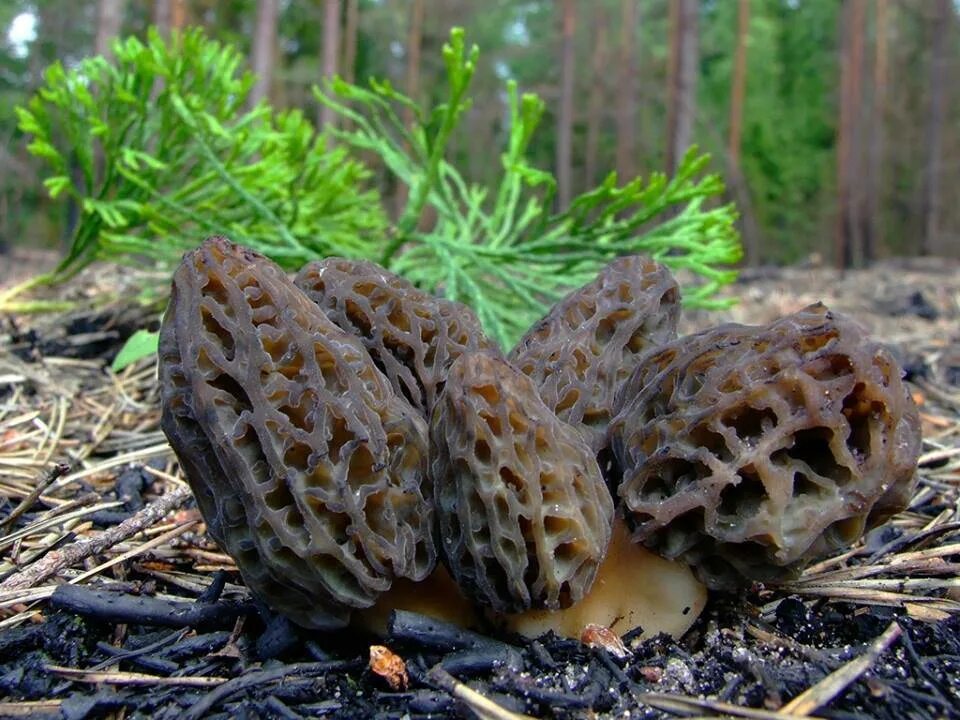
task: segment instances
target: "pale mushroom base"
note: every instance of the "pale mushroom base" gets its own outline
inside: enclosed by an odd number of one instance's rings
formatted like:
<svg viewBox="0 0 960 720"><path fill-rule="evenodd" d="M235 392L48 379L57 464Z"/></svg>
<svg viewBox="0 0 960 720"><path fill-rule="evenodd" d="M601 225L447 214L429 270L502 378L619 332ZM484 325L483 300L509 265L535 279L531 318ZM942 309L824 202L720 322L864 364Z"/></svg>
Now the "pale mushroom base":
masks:
<svg viewBox="0 0 960 720"><path fill-rule="evenodd" d="M618 517L614 522L611 543L591 590L580 602L569 608L555 611L539 610L513 614L488 613L488 620L502 629L533 638L551 630L561 636L578 639L588 624L605 626L620 636L642 627L641 640L664 632L678 639L688 630L705 607L708 592L685 564L665 559L632 542L624 522ZM408 610L466 627L478 625L479 618L474 607L459 591L444 568L439 568L422 583L399 581L369 609L357 612L354 619L357 624L379 634L385 634L389 615L392 610Z"/></svg>

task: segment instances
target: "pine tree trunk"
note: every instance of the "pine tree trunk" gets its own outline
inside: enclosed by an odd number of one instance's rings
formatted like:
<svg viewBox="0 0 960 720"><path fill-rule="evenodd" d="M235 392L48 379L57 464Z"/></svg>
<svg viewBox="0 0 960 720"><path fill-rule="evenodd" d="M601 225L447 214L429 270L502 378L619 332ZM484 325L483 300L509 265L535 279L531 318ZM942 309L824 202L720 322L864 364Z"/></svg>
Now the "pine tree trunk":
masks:
<svg viewBox="0 0 960 720"><path fill-rule="evenodd" d="M186 24L187 15L186 0L155 0L153 12L153 22L161 36L168 36L174 30L182 30Z"/></svg>
<svg viewBox="0 0 960 720"><path fill-rule="evenodd" d="M668 133L666 167L668 173L673 174L691 142L693 122L696 109L696 87L698 52L698 0L671 0L670 13L672 22L671 31L671 55L669 79Z"/></svg>
<svg viewBox="0 0 960 720"><path fill-rule="evenodd" d="M420 103L420 77L425 7L424 0L413 0L410 10L407 44L407 60L405 76L406 94L415 102ZM400 218L407 203L410 188L400 183L397 187L394 198L395 210L395 215ZM404 107L402 116L404 123L408 127L413 125L415 117L412 108Z"/></svg>
<svg viewBox="0 0 960 720"><path fill-rule="evenodd" d="M594 9L590 80L585 148L585 183L588 188L594 187L598 181L599 136L604 115L603 109L606 92L605 76L607 33L607 17L601 5ZM618 98L627 92L627 88L621 86L618 90ZM618 135L618 149L620 139Z"/></svg>
<svg viewBox="0 0 960 720"><path fill-rule="evenodd" d="M558 194L558 206L561 211L568 208L572 195L572 145L573 123L574 61L574 41L575 19L574 0L560 0L561 14L561 42L560 63L561 67L556 158Z"/></svg>
<svg viewBox="0 0 960 720"><path fill-rule="evenodd" d="M337 62L339 53L341 12L340 0L324 0L323 40L322 49L322 79L331 80L337 73ZM322 129L335 123L336 116L333 109L321 103L318 116L318 128Z"/></svg>
<svg viewBox="0 0 960 720"><path fill-rule="evenodd" d="M859 183L855 181L856 169L859 165L859 149L858 136L861 102L861 77L865 0L844 0L841 16L841 68L839 133L837 143L837 169L838 209L835 242L835 262L838 268L843 269L862 263L861 224L862 217L859 187Z"/></svg>
<svg viewBox="0 0 960 720"><path fill-rule="evenodd" d="M355 71L359 25L359 0L347 0L346 20L344 34L344 50L342 60L341 74L346 82L353 83L355 79Z"/></svg>
<svg viewBox="0 0 960 720"><path fill-rule="evenodd" d="M98 0L97 23L94 50L95 54L107 57L111 55L110 46L113 40L120 34L125 8L125 0Z"/></svg>
<svg viewBox="0 0 960 720"><path fill-rule="evenodd" d="M728 148L728 156L730 183L737 195L745 195L746 189L740 161L742 134L742 122L747 70L747 44L749 32L749 20L750 0L739 0L736 42L734 65L731 83L731 91ZM742 212L741 230L745 245L746 263L753 267L760 263L760 250L757 233L753 227L748 227L747 212Z"/></svg>
<svg viewBox="0 0 960 720"><path fill-rule="evenodd" d="M425 8L425 0L413 0L411 7L407 49L406 82L406 94L415 102L420 103L420 74ZM412 124L414 119L414 114L412 108L404 108L404 120L408 126Z"/></svg>
<svg viewBox="0 0 960 720"><path fill-rule="evenodd" d="M938 245L941 175L942 169L942 134L944 122L945 96L946 35L951 16L950 0L936 0L932 23L932 35L929 83L929 107L925 132L926 161L924 175L921 218L923 222L920 251L921 255L930 255L940 250Z"/></svg>
<svg viewBox="0 0 960 720"><path fill-rule="evenodd" d="M863 240L864 260L869 263L876 259L878 251L882 246L882 228L880 195L882 187L882 175L884 164L884 120L885 116L888 56L888 39L887 0L876 0L874 61L873 68L873 88L869 126L869 141L868 170L866 174L866 196L865 201L866 211Z"/></svg>
<svg viewBox="0 0 960 720"><path fill-rule="evenodd" d="M637 110L637 82L638 66L636 39L639 22L637 0L621 0L621 23L620 28L618 86L616 94L616 116L617 120L616 165L618 180L622 183L628 182L637 175L637 152L636 129L638 121Z"/></svg>
<svg viewBox="0 0 960 720"><path fill-rule="evenodd" d="M279 4L278 0L258 0L251 55L252 71L256 77L250 92L249 103L251 107L265 99L269 99L274 66L274 46L276 41Z"/></svg>

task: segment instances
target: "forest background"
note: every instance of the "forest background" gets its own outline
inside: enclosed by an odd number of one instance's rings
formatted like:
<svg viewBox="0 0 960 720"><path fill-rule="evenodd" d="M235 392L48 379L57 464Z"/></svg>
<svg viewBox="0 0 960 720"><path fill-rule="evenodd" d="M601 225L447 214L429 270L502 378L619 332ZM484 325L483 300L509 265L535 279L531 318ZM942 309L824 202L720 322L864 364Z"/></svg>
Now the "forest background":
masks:
<svg viewBox="0 0 960 720"><path fill-rule="evenodd" d="M892 255L960 255L960 203L953 201L960 179L960 3L955 0L421 0L88 0L3 0L0 9L0 248L20 245L57 247L69 238L70 206L47 198L40 161L30 155L13 111L42 85L44 68L59 58L68 68L90 54L108 54L113 37L143 35L152 23L164 32L197 24L246 53L258 78L250 102L267 97L277 108L302 107L321 125L336 120L312 95L311 86L334 73L363 84L370 77L386 78L425 105L441 101L444 90L440 48L453 26L463 26L483 51L473 85L474 104L452 141L449 158L470 180L493 183L507 133L507 79L546 99L547 113L529 151L532 163L556 173L560 208L615 169L621 180L673 168L691 143L710 153L739 211L747 264L788 263L811 258L850 267ZM401 207L400 189L388 186L384 172L380 189L390 207Z"/></svg>

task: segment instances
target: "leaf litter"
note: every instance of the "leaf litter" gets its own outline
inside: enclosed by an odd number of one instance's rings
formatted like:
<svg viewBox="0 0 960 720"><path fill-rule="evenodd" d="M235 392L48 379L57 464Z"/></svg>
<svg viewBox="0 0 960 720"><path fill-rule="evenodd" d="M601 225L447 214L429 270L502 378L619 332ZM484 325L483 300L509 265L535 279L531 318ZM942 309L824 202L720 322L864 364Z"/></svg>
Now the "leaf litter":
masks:
<svg viewBox="0 0 960 720"><path fill-rule="evenodd" d="M229 559L209 538L159 427L159 407L154 366L146 359L114 375L107 367L128 336L153 318L151 309L97 300L103 280L85 274L61 290L75 307L59 315L0 317L7 333L0 335L0 717L235 717L463 717L465 712L481 718L555 717L932 718L960 717L960 274L955 266L921 260L889 262L843 275L813 265L751 272L727 290L741 301L721 314L688 313L687 330L728 319L759 324L817 299L855 316L898 353L921 409L925 436L916 494L909 508L849 550L810 567L797 581L778 587L756 585L737 594L716 593L691 631L682 639L624 637L625 654L549 635L534 641L479 635L404 612L395 617L384 640L350 633L322 635L299 629L252 602ZM370 668L370 648L384 642L390 648L392 673L399 678L401 662L410 682L391 684Z"/></svg>

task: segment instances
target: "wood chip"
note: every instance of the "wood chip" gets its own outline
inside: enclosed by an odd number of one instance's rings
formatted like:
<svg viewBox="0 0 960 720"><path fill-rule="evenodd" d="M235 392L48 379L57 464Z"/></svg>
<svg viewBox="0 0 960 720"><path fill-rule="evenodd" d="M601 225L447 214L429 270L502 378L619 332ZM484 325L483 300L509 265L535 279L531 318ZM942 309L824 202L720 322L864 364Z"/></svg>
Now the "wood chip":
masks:
<svg viewBox="0 0 960 720"><path fill-rule="evenodd" d="M372 672L385 679L388 685L395 691L406 690L409 685L409 680L405 663L402 658L385 646L381 645L371 645L369 649L369 666Z"/></svg>

